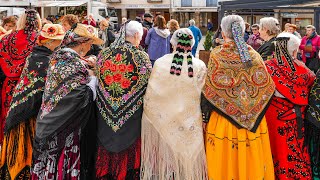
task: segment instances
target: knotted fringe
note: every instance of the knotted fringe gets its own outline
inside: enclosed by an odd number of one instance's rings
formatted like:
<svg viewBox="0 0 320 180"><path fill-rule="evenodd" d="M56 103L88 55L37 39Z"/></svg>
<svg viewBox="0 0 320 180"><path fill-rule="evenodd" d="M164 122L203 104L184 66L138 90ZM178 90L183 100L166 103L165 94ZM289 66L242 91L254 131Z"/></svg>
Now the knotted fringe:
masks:
<svg viewBox="0 0 320 180"><path fill-rule="evenodd" d="M142 158L141 167L141 171L140 175L142 180L204 180L208 179L207 174L207 168L205 152L204 148L199 147L199 151L197 153L187 157L177 153L173 151L167 143L165 139L163 139L157 130L149 121L145 120L142 124L143 132L142 130L142 135L141 160Z"/></svg>
<svg viewBox="0 0 320 180"><path fill-rule="evenodd" d="M34 137L35 131L35 125L36 119L32 117L30 120L24 121L14 128L9 131L9 132L5 134L5 140L2 148L0 164L0 168L7 167L10 173L10 175L13 179L23 171L27 167L31 168L32 154L32 145ZM26 173L29 174L31 173Z"/></svg>

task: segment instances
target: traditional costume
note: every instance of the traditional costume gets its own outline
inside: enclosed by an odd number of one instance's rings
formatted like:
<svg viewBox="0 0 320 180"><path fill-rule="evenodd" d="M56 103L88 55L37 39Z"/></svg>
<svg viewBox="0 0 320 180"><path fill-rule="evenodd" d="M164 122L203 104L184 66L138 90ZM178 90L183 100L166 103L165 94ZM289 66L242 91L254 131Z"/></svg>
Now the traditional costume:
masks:
<svg viewBox="0 0 320 180"><path fill-rule="evenodd" d="M279 37L276 39L275 54L276 58L265 62L267 69L273 80L276 86L276 92L272 99L271 104L267 110L266 114L266 118L268 125L271 147L273 158L276 179L311 179L310 157L304 144L303 127L303 120L305 116L305 110L308 103L308 95L315 78L314 73L307 68L303 63L293 59L287 49L289 37Z"/></svg>
<svg viewBox="0 0 320 180"><path fill-rule="evenodd" d="M305 136L306 134L305 140L306 144L309 148L311 163L312 172L313 180L320 180L320 71L318 71L316 77L316 79L312 88L310 92L309 99L309 105L306 116L305 127Z"/></svg>
<svg viewBox="0 0 320 180"><path fill-rule="evenodd" d="M259 47L257 51L261 56L264 61L269 60L274 58L274 53L275 49L274 42L276 38L277 37L274 37L272 38L268 41L264 42L264 44Z"/></svg>
<svg viewBox="0 0 320 180"><path fill-rule="evenodd" d="M12 98L13 92L16 85L22 72L26 59L32 51L33 47L36 45L38 25L38 21L36 19L37 12L34 10L27 10L26 12L27 16L26 21L26 25L25 29L13 32L10 34L2 38L0 42L0 64L1 68L4 73L5 77L2 88L1 97L2 101L0 111L1 109L0 120L0 147L3 141L5 121L6 116L9 109Z"/></svg>
<svg viewBox="0 0 320 180"><path fill-rule="evenodd" d="M209 179L220 180L228 179L247 180L247 179L262 180L274 180L274 172L267 126L264 114L268 104L274 92L275 86L270 76L267 71L261 56L253 49L244 42L241 25L237 22L232 22L232 29L234 41L227 42L212 51L208 67L208 71L206 81L203 90L202 107L204 118L208 123L206 129L206 138L205 140L208 166L208 173Z"/></svg>
<svg viewBox="0 0 320 180"><path fill-rule="evenodd" d="M62 48L53 54L49 64L41 108L36 121L36 133L33 148L33 158L32 179L56 179L61 180L80 179L80 174L82 179L93 179L90 175L93 171L94 162L95 121L95 106L94 101L95 97L96 77L89 76L87 68L83 63L79 54L69 47L75 47L87 42L93 40L93 44L101 44L104 42L97 38L97 34L94 27L80 24L76 24L76 27L67 32L62 43Z"/></svg>
<svg viewBox="0 0 320 180"><path fill-rule="evenodd" d="M96 179L115 179L119 180L128 179L139 179L141 144L140 134L141 132L141 122L143 106L143 96L145 93L148 81L151 71L151 63L147 54L130 43L125 41L125 32L126 24L121 29L120 35L113 44L102 52L97 62L97 69L96 73L99 83L97 91L97 98L96 102L98 109L97 117L98 119L98 128L97 132L98 140L97 144L98 148L96 156L96 163L95 167L96 173Z"/></svg>
<svg viewBox="0 0 320 180"><path fill-rule="evenodd" d="M194 41L192 33L188 28L176 30L170 42L178 49L172 54L166 55L156 61L149 81L146 94L144 98L144 109L142 121L142 152L141 179L146 180L165 180L169 179L180 180L203 180L207 179L207 167L203 136L202 119L200 103L201 91L204 83L206 72L206 65L200 60L193 57L191 51Z"/></svg>
<svg viewBox="0 0 320 180"><path fill-rule="evenodd" d="M23 70L14 92L13 97L6 121L5 130L5 136L2 150L0 158L0 167L1 175L0 179L30 179L30 172L32 157L32 144L35 131L35 121L41 105L43 91L46 78L46 72L52 51L43 45L34 47L34 48L31 54L27 59ZM51 41L46 38L47 33L42 32L44 31L48 32L49 27L54 30L55 35L48 38L53 39L62 39L64 35L64 32L61 25L49 25L49 24L44 27L39 38L45 41Z"/></svg>

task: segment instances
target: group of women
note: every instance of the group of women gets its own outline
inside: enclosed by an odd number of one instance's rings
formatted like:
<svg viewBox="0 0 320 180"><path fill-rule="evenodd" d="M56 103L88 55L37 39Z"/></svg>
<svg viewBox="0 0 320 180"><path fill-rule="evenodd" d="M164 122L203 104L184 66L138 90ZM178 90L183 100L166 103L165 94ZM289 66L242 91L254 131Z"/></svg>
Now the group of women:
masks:
<svg viewBox="0 0 320 180"><path fill-rule="evenodd" d="M106 42L98 38L98 32L94 27L78 23L68 24L69 29L57 24L47 24L42 27L38 12L28 9L19 19L17 30L6 35L0 41L0 64L5 77L2 88L1 117L1 132L0 179L132 179L159 180L240 179L319 179L320 133L319 81L320 73L316 75L295 58L301 41L293 35L286 33L278 34L278 22L273 18L261 19L260 32L262 37L271 36L272 43L267 44L261 49L263 57L269 57L268 52L273 50L273 57L263 61L260 54L244 41L245 24L241 16L231 15L223 18L221 24L222 35L225 43L212 51L208 67L200 60L194 57L191 52L195 41L191 30L184 28L175 31L172 35L171 42L174 51L156 60L153 67L147 53L139 47L143 34L143 26L136 21L129 21L124 24L117 39L109 47L102 50L97 58L88 55L93 45L101 45Z"/></svg>

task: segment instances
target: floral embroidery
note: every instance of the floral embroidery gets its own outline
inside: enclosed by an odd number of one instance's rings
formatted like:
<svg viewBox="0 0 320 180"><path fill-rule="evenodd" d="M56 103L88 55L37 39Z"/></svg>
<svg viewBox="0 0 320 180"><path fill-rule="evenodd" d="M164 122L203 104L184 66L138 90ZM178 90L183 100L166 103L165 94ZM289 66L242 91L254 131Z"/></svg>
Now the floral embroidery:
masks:
<svg viewBox="0 0 320 180"><path fill-rule="evenodd" d="M121 128L125 123L143 104L143 96L145 92L150 72L150 68L147 64L148 60L148 56L144 53L137 53L137 49L130 44L126 43L123 47L119 47L115 53L107 49L100 55L98 62L98 69L96 74L99 79L99 84L97 92L97 105L100 113L106 122L113 130L115 132Z"/></svg>
<svg viewBox="0 0 320 180"><path fill-rule="evenodd" d="M25 67L22 72L20 79L15 88L15 90L13 96L13 100L11 103L10 109L8 113L9 114L11 110L18 106L18 105L26 102L27 101L36 94L43 91L44 90L44 86L34 86L38 83L40 83L44 85L46 78L44 75L41 76L38 71L37 73L34 69L29 72L29 60L30 56L29 56L26 61ZM40 68L43 63L41 62L35 62L37 68ZM46 67L42 67L45 68L40 71L46 72ZM17 96L21 96L20 98Z"/></svg>
<svg viewBox="0 0 320 180"><path fill-rule="evenodd" d="M45 86L45 89L41 109L42 111L41 118L47 114L57 105L60 100L70 92L83 84L88 84L88 74L87 70L83 64L81 63L80 56L74 52L66 49L62 49L57 52L53 55L49 65L47 79Z"/></svg>

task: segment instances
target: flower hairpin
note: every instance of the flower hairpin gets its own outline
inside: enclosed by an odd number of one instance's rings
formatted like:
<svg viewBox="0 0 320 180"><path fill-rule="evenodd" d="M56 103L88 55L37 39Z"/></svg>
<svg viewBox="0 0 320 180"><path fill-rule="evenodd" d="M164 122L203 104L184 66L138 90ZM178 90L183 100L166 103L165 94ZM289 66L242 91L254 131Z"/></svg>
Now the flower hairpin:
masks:
<svg viewBox="0 0 320 180"><path fill-rule="evenodd" d="M50 37L52 37L56 35L57 35L58 31L55 27L51 27L49 28L48 28L47 32Z"/></svg>

